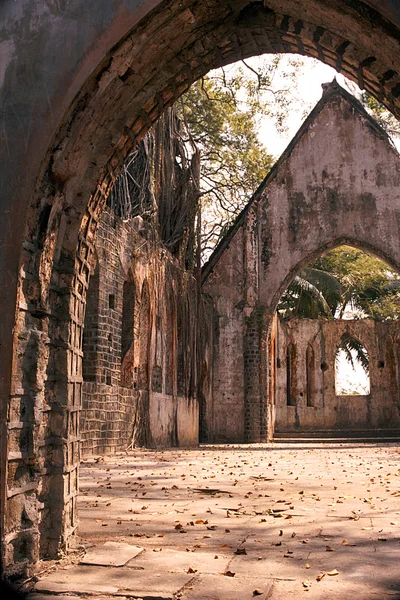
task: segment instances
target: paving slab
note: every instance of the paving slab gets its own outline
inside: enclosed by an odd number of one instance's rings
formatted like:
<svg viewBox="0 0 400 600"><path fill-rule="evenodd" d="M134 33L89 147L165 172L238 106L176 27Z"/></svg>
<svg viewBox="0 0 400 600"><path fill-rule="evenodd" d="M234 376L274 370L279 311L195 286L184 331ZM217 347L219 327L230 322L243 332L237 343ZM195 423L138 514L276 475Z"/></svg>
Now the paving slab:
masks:
<svg viewBox="0 0 400 600"><path fill-rule="evenodd" d="M55 595L49 594L31 593L33 594L29 594L29 600L82 600L80 596L72 595ZM98 600L102 600L99 597Z"/></svg>
<svg viewBox="0 0 400 600"><path fill-rule="evenodd" d="M133 559L126 565L127 567L144 569L148 572L164 571L182 573L202 573L223 574L226 570L229 562L232 558L232 554L228 555L220 552L214 555L204 551L186 552L168 548L163 549L159 548L156 552L154 550L145 551L136 558Z"/></svg>
<svg viewBox="0 0 400 600"><path fill-rule="evenodd" d="M80 564L104 566L112 566L117 567L125 565L128 561L137 556L143 551L143 548L118 542L109 541L101 546L92 547L88 549L84 557L80 560Z"/></svg>
<svg viewBox="0 0 400 600"><path fill-rule="evenodd" d="M182 600L250 600L256 597L261 600L269 600L269 596L272 586L272 582L263 577L252 578L240 576L229 577L222 575L201 575L182 590L181 595ZM256 596L253 593L257 590Z"/></svg>
<svg viewBox="0 0 400 600"><path fill-rule="evenodd" d="M113 595L127 593L139 597L157 594L161 597L169 597L180 590L185 584L193 578L192 574L162 572L162 570L157 572L124 567L108 567L77 565L66 569L54 572L42 578L35 586L35 590L60 593L69 591L73 593L101 593Z"/></svg>
<svg viewBox="0 0 400 600"><path fill-rule="evenodd" d="M357 585L350 585L336 578L326 576L319 582L312 578L306 578L301 581L292 582L282 581L275 581L272 587L268 600L297 600L303 597L307 600L348 600L354 597L363 600L400 600L400 593L390 589L383 589L380 587L372 587L359 582Z"/></svg>
<svg viewBox="0 0 400 600"><path fill-rule="evenodd" d="M82 582L63 582L53 581L46 578L36 583L34 587L35 590L50 593L56 593L56 594L69 592L81 594L106 594L111 595L116 594L119 590L118 586L113 586L97 584L92 581Z"/></svg>

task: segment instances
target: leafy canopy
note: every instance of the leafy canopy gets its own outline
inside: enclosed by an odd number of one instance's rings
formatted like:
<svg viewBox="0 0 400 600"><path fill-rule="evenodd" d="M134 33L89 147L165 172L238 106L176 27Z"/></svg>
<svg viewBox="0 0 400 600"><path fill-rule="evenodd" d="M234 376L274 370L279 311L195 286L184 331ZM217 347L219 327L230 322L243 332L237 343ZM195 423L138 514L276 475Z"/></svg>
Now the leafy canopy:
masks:
<svg viewBox="0 0 400 600"><path fill-rule="evenodd" d="M290 285L282 297L278 306L278 313L284 318L342 318L349 315L355 318L369 317L378 320L400 319L400 276L385 263L376 257L355 248L344 245L330 251L303 269Z"/></svg>
<svg viewBox="0 0 400 600"><path fill-rule="evenodd" d="M278 55L241 63L214 71L193 85L177 104L178 115L185 124L190 143L195 145L199 152L201 165L200 186L203 255L207 256L265 177L275 160L259 137L259 128L262 118L272 119L279 131L284 130L289 108L295 101L296 77L301 60Z"/></svg>

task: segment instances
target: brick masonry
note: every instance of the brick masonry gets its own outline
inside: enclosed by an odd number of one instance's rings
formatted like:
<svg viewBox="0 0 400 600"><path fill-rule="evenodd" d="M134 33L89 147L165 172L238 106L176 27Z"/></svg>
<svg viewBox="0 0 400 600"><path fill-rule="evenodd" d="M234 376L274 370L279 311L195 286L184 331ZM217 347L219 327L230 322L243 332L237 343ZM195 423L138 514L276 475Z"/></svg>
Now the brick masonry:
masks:
<svg viewBox="0 0 400 600"><path fill-rule="evenodd" d="M146 446L163 447L178 445L197 445L199 434L199 414L197 398L196 347L196 328L193 319L180 317L179 304L191 306L193 314L197 312L197 295L196 282L191 274L181 269L179 262L158 243L156 233L139 217L124 223L107 209L103 214L98 230L92 268L94 272L88 289L83 344L83 387L81 419L82 453L109 453L124 449L145 435L148 439L141 439ZM185 419L179 418L178 403L187 406Z"/></svg>

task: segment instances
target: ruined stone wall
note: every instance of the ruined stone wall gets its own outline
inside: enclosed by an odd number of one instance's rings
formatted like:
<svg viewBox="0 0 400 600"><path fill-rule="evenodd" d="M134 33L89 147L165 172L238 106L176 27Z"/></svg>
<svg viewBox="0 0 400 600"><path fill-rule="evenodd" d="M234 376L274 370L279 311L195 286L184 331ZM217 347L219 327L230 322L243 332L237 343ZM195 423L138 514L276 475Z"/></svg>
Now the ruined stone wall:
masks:
<svg viewBox="0 0 400 600"><path fill-rule="evenodd" d="M331 248L346 243L373 253L400 270L400 164L399 155L383 131L354 98L334 82L326 87L323 97L216 250L203 271L203 288L213 301L218 321L218 335L215 339L214 379L212 396L208 399L213 411L213 436L216 441L262 441L271 436L274 428L274 412L268 403L270 378L268 358L268 335L280 296L301 268Z"/></svg>
<svg viewBox="0 0 400 600"><path fill-rule="evenodd" d="M96 242L96 260L93 277L88 290L83 345L83 391L81 421L82 453L108 453L125 448L133 442L156 447L180 445L185 446L197 445L199 437L199 410L197 398L196 345L196 327L194 322L198 309L196 283L192 275L182 270L176 260L160 246L153 231L139 217L126 223L106 210L101 220Z"/></svg>
<svg viewBox="0 0 400 600"><path fill-rule="evenodd" d="M227 263L226 257L222 256L218 271L213 279L213 287L204 286L205 293L211 292L214 305L214 318L213 373L212 388L208 390L206 401L209 421L208 442L242 442L244 438L244 341L245 319L242 303L243 292L241 277L237 277L237 273L233 265L240 271L245 268L240 242L236 245L232 248L233 258L232 262Z"/></svg>
<svg viewBox="0 0 400 600"><path fill-rule="evenodd" d="M334 432L356 430L398 429L400 425L399 369L400 331L400 324L396 322L377 322L369 319L357 320L339 320L329 321L301 319L278 323L276 341L276 381L275 396L276 418L275 431L280 432L329 431ZM367 350L369 358L370 394L366 395L337 395L335 389L335 359L344 332L361 342ZM312 354L313 370L307 370L307 351ZM290 381L290 406L288 403L287 372L289 368L291 372ZM288 364L288 346L292 349L290 361L292 365Z"/></svg>

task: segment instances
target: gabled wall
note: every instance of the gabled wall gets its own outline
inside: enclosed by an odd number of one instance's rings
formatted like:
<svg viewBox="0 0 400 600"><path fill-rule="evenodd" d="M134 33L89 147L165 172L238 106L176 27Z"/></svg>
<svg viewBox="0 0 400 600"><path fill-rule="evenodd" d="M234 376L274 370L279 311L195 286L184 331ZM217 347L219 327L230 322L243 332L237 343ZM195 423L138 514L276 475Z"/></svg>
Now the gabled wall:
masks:
<svg viewBox="0 0 400 600"><path fill-rule="evenodd" d="M211 438L217 441L264 441L273 429L273 412L268 404L268 331L280 297L299 269L332 247L345 243L370 251L396 268L400 268L400 163L398 154L383 131L354 98L334 82L325 88L323 97L216 250L204 270L204 290L213 301L219 325L215 348L213 395L207 401L213 408L214 417Z"/></svg>

